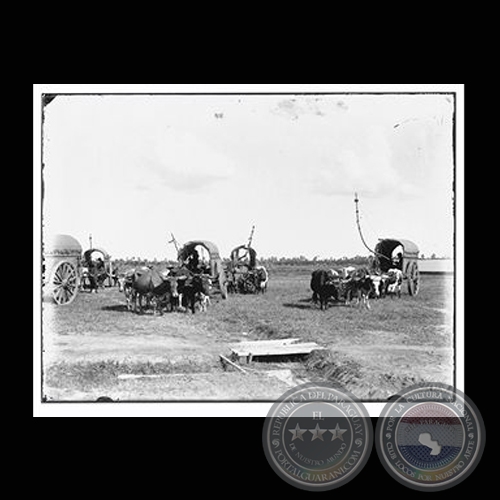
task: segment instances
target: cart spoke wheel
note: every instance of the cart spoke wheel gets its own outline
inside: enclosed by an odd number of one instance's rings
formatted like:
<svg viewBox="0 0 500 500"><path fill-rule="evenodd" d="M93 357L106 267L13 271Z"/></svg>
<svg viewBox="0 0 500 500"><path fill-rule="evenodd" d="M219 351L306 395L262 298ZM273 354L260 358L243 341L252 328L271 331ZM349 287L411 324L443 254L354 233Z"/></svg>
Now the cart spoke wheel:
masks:
<svg viewBox="0 0 500 500"><path fill-rule="evenodd" d="M77 291L77 275L75 266L69 262L63 261L58 265L53 274L52 283L52 296L57 305L63 305L71 303L75 298Z"/></svg>

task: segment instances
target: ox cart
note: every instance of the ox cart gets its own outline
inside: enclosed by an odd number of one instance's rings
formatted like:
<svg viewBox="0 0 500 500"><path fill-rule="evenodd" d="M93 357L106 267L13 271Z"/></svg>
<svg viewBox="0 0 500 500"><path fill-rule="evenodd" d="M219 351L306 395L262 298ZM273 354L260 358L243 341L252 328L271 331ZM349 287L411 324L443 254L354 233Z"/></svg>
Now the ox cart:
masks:
<svg viewBox="0 0 500 500"><path fill-rule="evenodd" d="M219 291L223 299L226 299L228 295L225 272L218 248L215 244L209 241L199 240L187 242L178 252L178 260L181 267L185 267L191 272L195 274L203 274L210 277L214 288Z"/></svg>
<svg viewBox="0 0 500 500"><path fill-rule="evenodd" d="M392 238L379 240L374 250L369 247L363 235L360 222L359 203L358 193L355 193L356 219L359 234L362 242L369 251L374 254L374 259L372 263L372 270L376 273L384 275L395 270L402 272L402 279L407 281L408 291L411 296L416 296L420 288L420 276L418 264L419 256L419 249L417 245L411 241L403 239L396 239Z"/></svg>
<svg viewBox="0 0 500 500"><path fill-rule="evenodd" d="M228 282L228 290L232 293L250 294L255 293L259 290L259 276L256 267L256 251L251 247L245 245L241 245L232 250L230 257L230 261L226 269L226 275Z"/></svg>
<svg viewBox="0 0 500 500"><path fill-rule="evenodd" d="M80 277L80 289L91 290L98 287L112 287L115 283L113 269L111 261L111 257L103 248L90 248L84 252Z"/></svg>
<svg viewBox="0 0 500 500"><path fill-rule="evenodd" d="M399 239L380 239L374 250L374 270L384 275L391 269L399 269L403 274L403 279L407 281L408 292L411 296L415 296L419 293L420 285L420 274L418 265L419 253L419 249L417 245L409 240Z"/></svg>
<svg viewBox="0 0 500 500"><path fill-rule="evenodd" d="M79 242L71 236L67 235L55 235L47 240L44 246L43 259L43 295L50 298L58 305L68 305L74 300L77 294L79 286L79 277L82 253L82 248Z"/></svg>

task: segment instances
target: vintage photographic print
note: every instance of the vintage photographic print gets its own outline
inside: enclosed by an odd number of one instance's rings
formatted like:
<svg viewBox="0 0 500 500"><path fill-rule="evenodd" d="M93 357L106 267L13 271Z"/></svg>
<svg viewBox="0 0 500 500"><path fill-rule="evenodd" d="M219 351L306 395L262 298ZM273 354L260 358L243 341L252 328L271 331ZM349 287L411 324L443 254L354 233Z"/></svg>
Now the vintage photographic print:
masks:
<svg viewBox="0 0 500 500"><path fill-rule="evenodd" d="M42 95L41 292L41 391L43 402L272 402L290 388L309 381L338 383L364 402L383 402L406 387L425 381L456 385L455 318L455 213L456 95L452 92L390 93L313 92L309 93L185 93L58 93Z"/></svg>

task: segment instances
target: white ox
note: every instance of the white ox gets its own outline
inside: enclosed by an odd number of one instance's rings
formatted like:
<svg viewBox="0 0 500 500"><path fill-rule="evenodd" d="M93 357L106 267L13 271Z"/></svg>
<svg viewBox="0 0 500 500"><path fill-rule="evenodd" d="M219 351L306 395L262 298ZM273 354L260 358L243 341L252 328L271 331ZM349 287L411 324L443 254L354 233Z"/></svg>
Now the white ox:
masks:
<svg viewBox="0 0 500 500"><path fill-rule="evenodd" d="M349 267L342 268L342 270L341 270L343 278L346 279L350 277L356 270L356 267L352 266L347 266Z"/></svg>
<svg viewBox="0 0 500 500"><path fill-rule="evenodd" d="M210 298L210 296L201 292L200 292L198 297L197 298L199 305L200 312L206 312L211 303Z"/></svg>
<svg viewBox="0 0 500 500"><path fill-rule="evenodd" d="M388 270L387 277L387 284L386 293L392 296L397 295L395 296L401 297L401 293L403 280L403 272L399 269L393 268Z"/></svg>
<svg viewBox="0 0 500 500"><path fill-rule="evenodd" d="M373 285L373 291L375 298L380 298L382 295L383 281L383 277L379 275L374 274L370 274L370 278Z"/></svg>
<svg viewBox="0 0 500 500"><path fill-rule="evenodd" d="M264 266L260 265L255 267L259 279L258 283L259 287L259 291L263 293L267 290L268 281L269 279L269 275L267 270Z"/></svg>

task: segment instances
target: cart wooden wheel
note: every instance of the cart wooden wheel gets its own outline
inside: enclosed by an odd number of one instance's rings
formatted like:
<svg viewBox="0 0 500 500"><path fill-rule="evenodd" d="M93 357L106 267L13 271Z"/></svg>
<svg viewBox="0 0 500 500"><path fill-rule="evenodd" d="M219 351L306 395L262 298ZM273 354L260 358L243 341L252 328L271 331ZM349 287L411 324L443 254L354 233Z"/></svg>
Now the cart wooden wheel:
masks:
<svg viewBox="0 0 500 500"><path fill-rule="evenodd" d="M414 263L411 268L411 271L408 277L408 291L411 296L415 296L418 295L420 286L420 275L417 263Z"/></svg>
<svg viewBox="0 0 500 500"><path fill-rule="evenodd" d="M78 281L76 267L70 262L66 261L62 261L54 269L50 282L52 296L57 305L63 305L70 304L76 296L78 287Z"/></svg>

